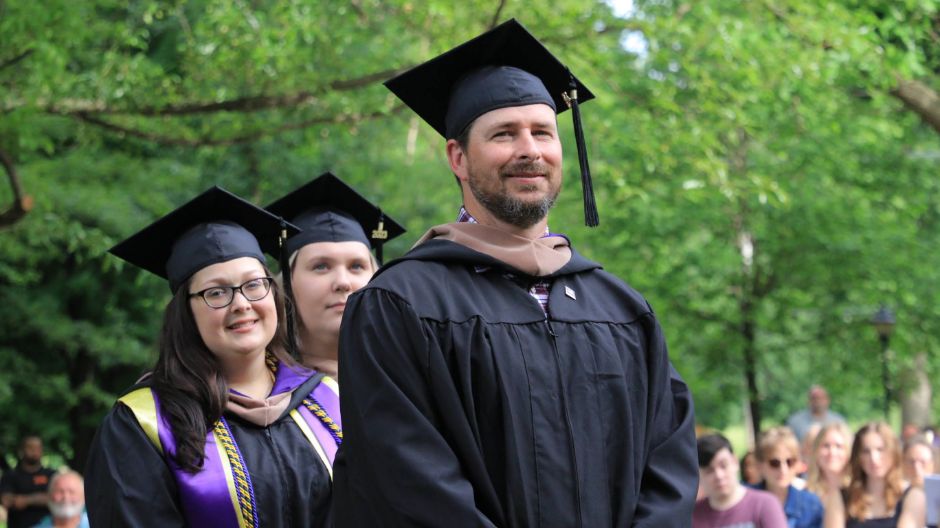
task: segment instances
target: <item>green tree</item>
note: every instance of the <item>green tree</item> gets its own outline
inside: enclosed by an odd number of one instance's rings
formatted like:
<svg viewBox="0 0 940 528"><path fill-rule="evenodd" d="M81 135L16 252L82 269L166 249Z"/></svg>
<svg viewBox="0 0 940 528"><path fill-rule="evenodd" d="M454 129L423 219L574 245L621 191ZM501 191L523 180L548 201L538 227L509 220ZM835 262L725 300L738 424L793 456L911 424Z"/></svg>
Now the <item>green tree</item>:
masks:
<svg viewBox="0 0 940 528"><path fill-rule="evenodd" d="M838 407L857 419L876 414L881 400L879 348L867 321L880 303L889 302L899 314L891 376L938 346L937 256L936 130L929 118L930 103L907 95L913 86L928 94L935 84L937 3L931 0L818 2L795 0L673 2L636 0L634 13L618 18L603 1L509 2L376 0L273 2L57 0L0 3L0 160L11 185L0 192L0 292L3 308L0 324L0 451L10 452L19 434L38 429L73 465L81 466L94 426L118 394L152 364L166 290L164 283L105 254L111 245L215 183L262 204L329 169L376 200L411 231L388 248L388 257L404 253L428 226L452 220L460 196L443 157L443 140L383 88L381 81L514 15L524 22L599 96L583 108L602 226L584 229L568 115L560 117L570 182L550 220L554 230L568 232L579 250L645 293L663 322L674 362L692 386L701 423L720 427L740 421L740 405L747 400L758 429L762 416L778 422L801 403L811 381L830 386Z"/></svg>

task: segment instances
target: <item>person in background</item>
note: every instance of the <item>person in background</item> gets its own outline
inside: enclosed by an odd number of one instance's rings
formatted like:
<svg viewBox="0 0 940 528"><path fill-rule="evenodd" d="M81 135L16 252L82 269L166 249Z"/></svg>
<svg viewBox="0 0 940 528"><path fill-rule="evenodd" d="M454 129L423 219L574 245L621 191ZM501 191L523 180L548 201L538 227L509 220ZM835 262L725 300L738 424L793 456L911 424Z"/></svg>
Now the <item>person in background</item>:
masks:
<svg viewBox="0 0 940 528"><path fill-rule="evenodd" d="M299 360L305 365L338 380L338 354L340 326L349 295L364 286L378 269L383 244L405 232L404 228L336 176L328 172L266 206L266 210L291 222L302 230L286 242L287 261L281 267L290 269L289 277L281 276L287 297L292 300L293 332L296 336ZM372 256L371 249L376 251L377 259Z"/></svg>
<svg viewBox="0 0 940 528"><path fill-rule="evenodd" d="M50 512L47 507L48 499L48 486L54 470L42 466L43 444L41 437L29 435L20 440L19 459L17 466L4 474L0 482L0 501L8 513L7 528L27 528L32 526Z"/></svg>
<svg viewBox="0 0 940 528"><path fill-rule="evenodd" d="M830 410L830 398L826 389L819 385L813 385L808 392L808 408L800 410L789 417L786 424L794 433L799 441L802 441L804 437L814 423L820 424L820 426L833 421L845 421L843 416Z"/></svg>
<svg viewBox="0 0 940 528"><path fill-rule="evenodd" d="M902 426L900 438L902 445L904 445L912 438L917 435L921 433L921 429L918 425L914 423L908 422Z"/></svg>
<svg viewBox="0 0 940 528"><path fill-rule="evenodd" d="M905 442L902 455L903 463L903 473L904 477L911 486L923 487L925 476L933 474L935 465L935 450L925 436L919 434L911 437Z"/></svg>
<svg viewBox="0 0 940 528"><path fill-rule="evenodd" d="M2 475L7 472L11 469L7 460L3 453L4 452L0 452L0 480L2 480ZM5 508L0 501L0 525L5 525L7 521L7 512L6 508Z"/></svg>
<svg viewBox="0 0 940 528"><path fill-rule="evenodd" d="M795 482L796 487L801 489L805 488L805 483L809 470L813 455L812 454L816 439L823 426L818 423L814 423L809 429L800 442L800 459L798 463L797 473L799 482Z"/></svg>
<svg viewBox="0 0 940 528"><path fill-rule="evenodd" d="M741 480L742 484L749 486L755 486L760 484L762 480L758 461L755 453L753 450L749 450L742 456L740 460Z"/></svg>
<svg viewBox="0 0 940 528"><path fill-rule="evenodd" d="M848 485L849 477L847 469L852 439L852 434L845 422L832 422L823 426L817 435L809 465L806 488L823 500L830 491L839 491Z"/></svg>
<svg viewBox="0 0 940 528"><path fill-rule="evenodd" d="M89 517L94 527L269 527L317 528L331 525L332 462L343 438L336 393L322 382L323 375L298 366L288 354L283 295L266 266L265 252L276 254L284 237L296 234L298 228L222 189L215 186L112 248L111 253L168 281L172 297L165 307L157 360L151 374L122 396L105 417L92 444L86 470L86 498Z"/></svg>
<svg viewBox="0 0 940 528"><path fill-rule="evenodd" d="M897 437L885 422L872 422L861 427L854 437L849 464L850 480L847 489L829 491L824 501L824 528L922 528L925 524L926 509L924 490L911 486L905 490L901 475L901 455Z"/></svg>
<svg viewBox="0 0 940 528"><path fill-rule="evenodd" d="M85 511L84 482L80 474L71 470L57 472L52 478L49 488L49 499L48 506L51 514L41 520L34 528L89 528L89 521Z"/></svg>
<svg viewBox="0 0 940 528"><path fill-rule="evenodd" d="M739 467L738 461L734 456L730 442L722 434L709 434L699 438L697 442L698 462L700 474L700 480L705 496L697 501L693 509L692 528L735 528L744 527L767 528L787 528L787 518L779 501L771 493L743 486L737 478Z"/></svg>
<svg viewBox="0 0 940 528"><path fill-rule="evenodd" d="M772 493L783 506L789 528L820 528L823 520L823 509L820 499L811 492L793 486L799 466L799 445L793 433L787 427L779 426L767 430L760 435L756 452L763 481L758 487Z"/></svg>

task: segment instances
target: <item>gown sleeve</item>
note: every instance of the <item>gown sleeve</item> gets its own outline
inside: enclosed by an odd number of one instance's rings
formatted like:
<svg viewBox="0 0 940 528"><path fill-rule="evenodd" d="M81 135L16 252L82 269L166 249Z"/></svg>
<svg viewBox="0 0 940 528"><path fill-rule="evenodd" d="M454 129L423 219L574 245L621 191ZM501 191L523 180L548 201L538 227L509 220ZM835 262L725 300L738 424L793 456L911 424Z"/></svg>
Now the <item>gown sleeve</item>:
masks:
<svg viewBox="0 0 940 528"><path fill-rule="evenodd" d="M142 526L185 527L185 522L179 504L175 480L163 456L151 442L130 410L125 405L118 403L106 416L93 441L85 473L85 485L86 507L92 527L138 527Z"/></svg>
<svg viewBox="0 0 940 528"><path fill-rule="evenodd" d="M446 409L432 394L431 372L440 368L428 365L439 355L433 352L435 345L425 332L420 319L408 304L392 293L373 288L362 290L352 297L346 309L340 337L340 357L342 377L341 410L345 437L334 470L334 515L336 527L406 526L440 526L443 519L450 528L496 526L476 505L473 487L465 474L458 457L439 427L443 413L465 413L461 408Z"/></svg>
<svg viewBox="0 0 940 528"><path fill-rule="evenodd" d="M651 380L650 387L658 387L658 393L650 401L658 402L657 407L649 410L648 419L651 423L651 434L649 447L640 487L640 494L634 519L634 526L654 527L665 526L675 526L676 519L690 519L695 502L699 479L692 397L687 385L669 361L664 338L657 321L654 326L652 339L649 345L652 357L657 358L653 364L658 364L656 380Z"/></svg>

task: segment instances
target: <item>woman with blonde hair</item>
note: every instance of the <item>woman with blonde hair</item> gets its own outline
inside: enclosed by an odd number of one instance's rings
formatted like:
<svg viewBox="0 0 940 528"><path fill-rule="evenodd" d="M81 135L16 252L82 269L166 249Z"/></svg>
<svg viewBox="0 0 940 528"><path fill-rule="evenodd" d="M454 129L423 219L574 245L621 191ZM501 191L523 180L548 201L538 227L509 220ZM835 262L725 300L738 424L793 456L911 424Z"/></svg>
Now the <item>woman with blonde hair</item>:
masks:
<svg viewBox="0 0 940 528"><path fill-rule="evenodd" d="M922 528L925 524L925 497L922 489L912 487L904 490L901 474L901 456L897 437L885 422L870 422L859 429L854 438L849 465L850 481L847 488L839 491L831 490L826 494L824 528Z"/></svg>
<svg viewBox="0 0 940 528"><path fill-rule="evenodd" d="M332 173L327 172L270 204L265 209L301 228L301 232L289 238L286 243L286 260L281 267L291 272L281 275L285 291L293 307L290 331L298 358L304 366L314 369L329 376L328 383L338 379L338 351L339 331L348 296L367 284L381 263L382 245L405 232L404 228Z"/></svg>
<svg viewBox="0 0 940 528"><path fill-rule="evenodd" d="M803 489L799 489L794 485L799 465L799 443L792 431L787 426L780 426L769 429L761 434L757 444L756 454L763 481L758 487L771 493L778 499L783 507L790 528L821 528L823 519L823 509L820 499L812 493Z"/></svg>
<svg viewBox="0 0 940 528"><path fill-rule="evenodd" d="M849 480L846 468L849 458L852 435L851 431L844 422L830 422L822 427L817 434L810 454L809 467L806 485L807 489L823 499L830 490L840 490L848 485Z"/></svg>

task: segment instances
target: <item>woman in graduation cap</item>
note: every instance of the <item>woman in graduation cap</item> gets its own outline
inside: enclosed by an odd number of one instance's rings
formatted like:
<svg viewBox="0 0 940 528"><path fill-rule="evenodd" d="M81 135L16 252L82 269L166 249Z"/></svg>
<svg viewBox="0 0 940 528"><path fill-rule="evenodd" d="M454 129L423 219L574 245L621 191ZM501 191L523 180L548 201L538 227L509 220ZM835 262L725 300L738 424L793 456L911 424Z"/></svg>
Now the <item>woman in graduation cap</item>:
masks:
<svg viewBox="0 0 940 528"><path fill-rule="evenodd" d="M340 326L348 296L368 283L381 260L382 244L406 231L398 223L384 215L382 211L333 174L327 172L269 205L266 210L289 220L302 230L287 241L285 254L289 257L282 269L290 269L290 273L283 276L285 286L293 300L299 356L303 364L338 379L338 339ZM378 261L370 253L375 248Z"/></svg>
<svg viewBox="0 0 940 528"><path fill-rule="evenodd" d="M86 475L87 508L93 526L228 527L286 526L297 527L330 526L332 461L342 437L336 394L321 383L322 375L296 365L287 352L283 296L266 266L263 251L276 251L279 238L295 233L297 228L219 188L213 188L111 249L112 253L168 280L173 296L165 310L158 359L152 372L121 398L105 418L92 445Z"/></svg>

